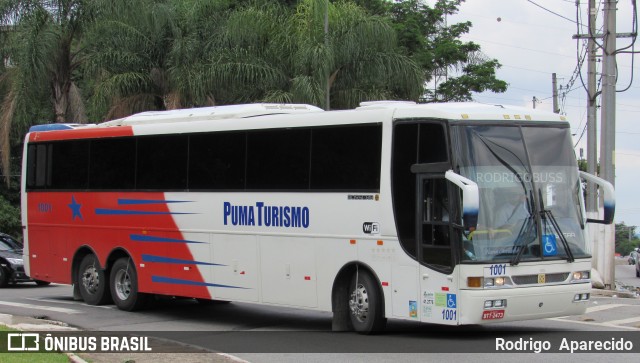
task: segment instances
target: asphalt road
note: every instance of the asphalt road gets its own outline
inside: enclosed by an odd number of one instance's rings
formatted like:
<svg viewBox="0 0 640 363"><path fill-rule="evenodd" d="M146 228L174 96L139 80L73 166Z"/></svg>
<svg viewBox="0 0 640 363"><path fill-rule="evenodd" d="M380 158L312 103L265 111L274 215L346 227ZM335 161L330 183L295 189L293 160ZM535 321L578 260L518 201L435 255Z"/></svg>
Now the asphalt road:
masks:
<svg viewBox="0 0 640 363"><path fill-rule="evenodd" d="M575 332L597 332L602 335L624 332L640 333L640 300L616 297L592 296L586 315L461 328L451 328L393 320L389 321L385 335L368 337L350 333L331 333L331 314L306 310L235 303L220 305L201 305L190 299L163 299L156 302L150 309L133 313L120 311L113 306L89 306L71 299L71 286L61 285L39 287L32 284L23 284L0 290L0 313L61 321L84 330L118 332L169 332L169 338L208 349L228 352L252 362L298 361L300 352L323 353L304 356L306 361L385 361L392 360L413 361L425 358L419 352L444 350L461 354L429 355L439 361L473 361L476 354L464 354L464 344L485 344L492 348L497 337L516 337L525 334L542 339L553 332L570 336ZM625 285L640 286L640 278L636 278L633 266L619 264L616 268L616 279ZM509 361L510 354L500 354L491 362ZM554 361L551 356L545 354L545 361ZM266 355L258 352L274 352ZM370 352L378 353L371 357Z"/></svg>

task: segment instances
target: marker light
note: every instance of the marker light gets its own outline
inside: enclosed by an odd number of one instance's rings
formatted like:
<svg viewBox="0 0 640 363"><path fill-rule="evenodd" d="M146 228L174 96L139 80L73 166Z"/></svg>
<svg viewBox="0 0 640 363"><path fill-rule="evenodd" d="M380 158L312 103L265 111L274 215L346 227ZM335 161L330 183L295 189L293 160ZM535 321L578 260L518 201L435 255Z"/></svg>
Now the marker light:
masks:
<svg viewBox="0 0 640 363"><path fill-rule="evenodd" d="M478 288L482 287L482 277L468 277L467 280L467 286L469 287L473 287Z"/></svg>

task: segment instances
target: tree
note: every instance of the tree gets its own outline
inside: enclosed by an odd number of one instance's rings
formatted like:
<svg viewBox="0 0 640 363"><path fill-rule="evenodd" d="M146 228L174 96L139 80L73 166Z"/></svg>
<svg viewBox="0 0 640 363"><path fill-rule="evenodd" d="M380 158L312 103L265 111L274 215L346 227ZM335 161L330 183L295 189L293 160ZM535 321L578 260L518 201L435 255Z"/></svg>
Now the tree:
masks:
<svg viewBox="0 0 640 363"><path fill-rule="evenodd" d="M506 82L496 79L495 70L501 66L497 60L487 58L480 50L480 46L472 42L461 42L460 37L469 31L472 24L469 22L447 25L446 17L455 14L464 0L438 0L432 8L418 0L407 0L390 3L390 11L401 45L407 54L419 64L424 73L425 85L422 102L462 101L470 100L473 92L482 92L488 90L495 92L505 92L507 87Z"/></svg>
<svg viewBox="0 0 640 363"><path fill-rule="evenodd" d="M267 94L266 100L282 102L301 102L314 104L325 108L340 109L356 107L362 100L391 99L399 98L417 100L423 80L417 65L411 59L400 52L397 46L396 34L387 18L369 14L362 8L350 2L339 2L329 3L323 0L306 0L300 2L287 27L281 28L281 34L275 38L287 42L286 49L290 51L279 53L286 56L280 64L282 72L286 74L289 80L283 90L276 89ZM328 15L328 26L325 30L325 15ZM325 98L329 92L329 105Z"/></svg>
<svg viewBox="0 0 640 363"><path fill-rule="evenodd" d="M50 103L50 110L45 118L57 122L82 122L86 120L83 98L76 82L78 76L77 71L82 61L81 50L76 46L86 24L91 21L91 13L86 5L86 0L5 0L0 2L0 23L6 36L3 40L3 57L8 66L0 77L0 87L2 107L0 111L0 143L2 169L5 176L10 174L10 154L12 138L15 133L16 126L22 130L35 122L34 117L41 116L46 113L33 111L34 106L42 104L43 99L48 98Z"/></svg>
<svg viewBox="0 0 640 363"><path fill-rule="evenodd" d="M161 110L177 108L182 105L180 97L174 92L168 70L168 55L176 30L174 9L165 2L158 2L150 0L131 1L123 0L95 0L96 18L83 40L87 59L85 73L87 77L94 80L94 87L91 99L94 113L108 119L123 117L138 112L149 110Z"/></svg>
<svg viewBox="0 0 640 363"><path fill-rule="evenodd" d="M95 98L98 109L108 110L106 118L118 117L142 109L165 109L206 105L254 102L298 102L324 106L326 93L329 89L334 109L353 107L363 100L393 98L418 99L423 79L414 61L399 53L394 31L387 19L370 15L360 7L348 2L338 2L329 6L329 31L325 34L324 19L327 9L325 0L302 0L293 11L288 4L282 5L274 1L259 1L239 6L233 2L200 0L176 1L165 3L146 1L115 7L127 9L120 12L110 11L99 17L88 41L91 74L97 79ZM159 16L155 10L164 7L164 16Z"/></svg>
<svg viewBox="0 0 640 363"><path fill-rule="evenodd" d="M623 222L615 224L615 251L623 256L628 255L631 251L640 246L640 241L635 235L636 226L628 226Z"/></svg>

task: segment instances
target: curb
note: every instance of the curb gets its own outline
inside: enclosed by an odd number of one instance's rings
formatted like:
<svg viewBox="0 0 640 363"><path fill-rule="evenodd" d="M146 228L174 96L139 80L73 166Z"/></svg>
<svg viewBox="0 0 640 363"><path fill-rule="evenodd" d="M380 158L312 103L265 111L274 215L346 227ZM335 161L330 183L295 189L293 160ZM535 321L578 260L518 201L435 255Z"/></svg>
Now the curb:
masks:
<svg viewBox="0 0 640 363"><path fill-rule="evenodd" d="M69 360L69 362L74 363L87 363L86 361L75 354L73 353L65 353L67 356Z"/></svg>
<svg viewBox="0 0 640 363"><path fill-rule="evenodd" d="M634 299L639 297L633 292L625 291L611 290L597 289L593 288L591 293L592 295L597 296L601 296L617 298L632 298Z"/></svg>

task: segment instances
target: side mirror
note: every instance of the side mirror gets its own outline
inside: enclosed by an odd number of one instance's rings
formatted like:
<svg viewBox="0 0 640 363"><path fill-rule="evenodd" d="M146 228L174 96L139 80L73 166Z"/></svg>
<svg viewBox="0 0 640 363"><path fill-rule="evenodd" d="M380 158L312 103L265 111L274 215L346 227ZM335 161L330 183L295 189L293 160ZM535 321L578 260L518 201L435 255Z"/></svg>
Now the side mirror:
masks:
<svg viewBox="0 0 640 363"><path fill-rule="evenodd" d="M614 188L612 184L605 180L588 173L580 171L580 177L586 180L595 184L599 187L599 191L603 193L604 207L604 215L602 220L594 219L587 219L587 223L610 224L613 222L615 211L615 199Z"/></svg>
<svg viewBox="0 0 640 363"><path fill-rule="evenodd" d="M445 178L450 181L462 190L462 217L465 230L472 231L476 229L478 220L479 204L479 191L478 186L475 182L456 173L450 170L445 173Z"/></svg>

